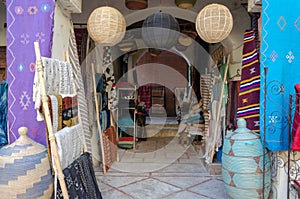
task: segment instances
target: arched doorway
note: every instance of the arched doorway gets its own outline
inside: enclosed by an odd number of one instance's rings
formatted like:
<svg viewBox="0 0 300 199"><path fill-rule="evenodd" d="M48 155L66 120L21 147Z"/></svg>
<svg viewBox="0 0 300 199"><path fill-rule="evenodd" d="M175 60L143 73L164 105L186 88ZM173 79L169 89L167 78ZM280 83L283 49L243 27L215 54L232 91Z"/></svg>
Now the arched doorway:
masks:
<svg viewBox="0 0 300 199"><path fill-rule="evenodd" d="M150 52L144 53L138 60L135 67L139 67L140 65L149 64L149 70L143 70L137 75L137 79L140 85L142 85L144 81L148 81L144 78L148 77L151 82L164 82L160 79L165 78L169 80L167 81L172 81L173 88L169 88L164 85L152 83L143 86L149 87L151 91L149 96L141 91L146 90L141 86L140 99L147 103L148 108L152 107L151 111L155 111L155 105L158 109L159 106L165 107L166 113L168 117L176 117L175 97L174 92L176 88L184 88L188 86L188 81L180 82L176 80L176 76L174 73L174 77L170 76L167 77L163 76L167 74L157 75L161 71L153 71L153 68L150 68L150 64L162 64L171 68L179 72L181 76L188 80L188 65L185 59L179 55L175 53L168 51L164 51L157 56L152 56ZM141 73L147 73L146 76Z"/></svg>

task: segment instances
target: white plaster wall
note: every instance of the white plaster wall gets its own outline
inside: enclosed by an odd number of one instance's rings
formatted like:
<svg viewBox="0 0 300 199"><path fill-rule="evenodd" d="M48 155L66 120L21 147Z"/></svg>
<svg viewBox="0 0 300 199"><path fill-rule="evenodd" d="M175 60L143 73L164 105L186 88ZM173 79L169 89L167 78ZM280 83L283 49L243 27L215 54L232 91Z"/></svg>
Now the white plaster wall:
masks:
<svg viewBox="0 0 300 199"><path fill-rule="evenodd" d="M52 58L58 59L61 60L65 60L65 52L66 52L68 48L69 42L70 31L72 27L70 14L63 10L60 5L56 3L54 15L54 27L53 31L54 31L53 37L52 54Z"/></svg>
<svg viewBox="0 0 300 199"><path fill-rule="evenodd" d="M6 28L4 28L4 23L6 23L6 6L2 3L0 3L0 46L6 46Z"/></svg>

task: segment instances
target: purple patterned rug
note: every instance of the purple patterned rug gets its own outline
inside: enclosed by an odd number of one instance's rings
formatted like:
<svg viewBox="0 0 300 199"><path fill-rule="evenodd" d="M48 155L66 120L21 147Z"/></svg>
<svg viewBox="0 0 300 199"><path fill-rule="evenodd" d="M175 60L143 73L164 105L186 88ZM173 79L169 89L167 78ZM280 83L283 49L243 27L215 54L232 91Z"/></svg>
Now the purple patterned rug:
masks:
<svg viewBox="0 0 300 199"><path fill-rule="evenodd" d="M55 0L42 0L38 1L26 0L19 1L7 0L7 62L8 96L8 113L9 133L10 143L14 142L19 137L18 130L21 126L25 126L29 128L28 136L40 143L46 145L45 132L45 126L44 122L36 122L36 113L32 99L32 91L35 68L35 55L33 42L37 41L39 42L42 56L50 57L51 55L53 28L53 20Z"/></svg>

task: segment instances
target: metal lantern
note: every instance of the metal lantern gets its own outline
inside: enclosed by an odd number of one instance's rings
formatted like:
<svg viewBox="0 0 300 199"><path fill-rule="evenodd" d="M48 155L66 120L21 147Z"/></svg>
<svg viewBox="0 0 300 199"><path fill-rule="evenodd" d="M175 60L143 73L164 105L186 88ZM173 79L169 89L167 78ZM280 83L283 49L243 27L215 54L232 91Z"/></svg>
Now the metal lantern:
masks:
<svg viewBox="0 0 300 199"><path fill-rule="evenodd" d="M131 10L137 10L146 9L148 6L148 0L126 0L125 3L126 7Z"/></svg>
<svg viewBox="0 0 300 199"><path fill-rule="evenodd" d="M180 8L187 9L192 8L196 2L196 0L175 0L175 4Z"/></svg>
<svg viewBox="0 0 300 199"><path fill-rule="evenodd" d="M87 29L90 36L95 42L101 44L105 46L113 46L118 43L122 40L125 34L126 28L126 23L124 18L122 14L116 9L111 7L105 6L97 8L93 11L89 17L87 24Z"/></svg>
<svg viewBox="0 0 300 199"><path fill-rule="evenodd" d="M206 6L199 12L199 13L196 19L196 30L200 37L205 41L209 43L216 43L220 42L226 38L230 33L232 29L233 25L233 19L231 14L229 10L226 6L219 4L210 4Z"/></svg>
<svg viewBox="0 0 300 199"><path fill-rule="evenodd" d="M178 39L179 33L179 25L176 19L171 15L166 13L160 12L151 15L146 18L142 26L142 37L145 43L149 48L164 49L169 49L175 45Z"/></svg>

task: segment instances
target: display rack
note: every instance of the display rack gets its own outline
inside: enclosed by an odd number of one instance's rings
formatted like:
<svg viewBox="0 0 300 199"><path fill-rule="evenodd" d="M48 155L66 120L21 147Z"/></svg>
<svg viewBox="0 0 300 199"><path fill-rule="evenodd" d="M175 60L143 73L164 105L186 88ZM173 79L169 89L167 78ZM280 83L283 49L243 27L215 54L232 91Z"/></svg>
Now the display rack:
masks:
<svg viewBox="0 0 300 199"><path fill-rule="evenodd" d="M63 196L64 199L68 199L69 197L65 181L64 176L59 158L58 152L52 124L48 104L48 100L45 88L44 78L42 61L41 56L39 44L38 42L34 42L34 47L35 49L37 69L40 85L42 104L45 119L48 133L48 139L49 139L51 155L55 158L53 158L53 163L56 169L58 174L58 178L61 188Z"/></svg>
<svg viewBox="0 0 300 199"><path fill-rule="evenodd" d="M165 107L165 90L164 86L152 86L151 93L151 102L152 106L151 111L151 115L155 117L163 117L165 113Z"/></svg>
<svg viewBox="0 0 300 199"><path fill-rule="evenodd" d="M137 131L136 126L136 117L135 110L137 99L137 90L135 85L134 87L118 88L117 89L118 106L117 111L117 124L118 128L117 139L119 144L123 143L126 144L132 144L133 148L135 148L136 142ZM125 132L126 136L127 137L123 137L123 133L121 132Z"/></svg>

